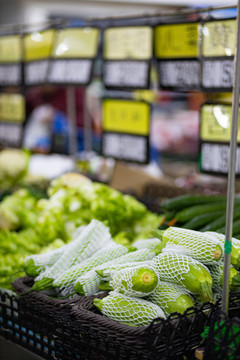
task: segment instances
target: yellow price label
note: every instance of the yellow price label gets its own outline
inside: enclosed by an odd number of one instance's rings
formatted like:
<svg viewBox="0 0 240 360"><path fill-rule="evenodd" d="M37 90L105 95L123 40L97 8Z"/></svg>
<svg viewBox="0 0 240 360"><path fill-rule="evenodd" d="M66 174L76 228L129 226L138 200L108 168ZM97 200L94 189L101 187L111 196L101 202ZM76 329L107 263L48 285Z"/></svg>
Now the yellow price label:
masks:
<svg viewBox="0 0 240 360"><path fill-rule="evenodd" d="M23 95L19 94L0 94L0 121L16 122L21 123L25 120L25 99Z"/></svg>
<svg viewBox="0 0 240 360"><path fill-rule="evenodd" d="M211 21L205 23L203 27L203 46L202 50L203 56L207 57L224 56L233 56L235 51L236 39L236 19L231 19L233 20Z"/></svg>
<svg viewBox="0 0 240 360"><path fill-rule="evenodd" d="M103 128L105 131L141 135L145 136L149 134L150 114L150 107L147 103L141 102L135 102L124 100L107 99L103 101Z"/></svg>
<svg viewBox="0 0 240 360"><path fill-rule="evenodd" d="M185 23L183 24L160 25L155 28L155 37L154 35L155 43L155 53L157 58L196 58L199 54L199 23Z"/></svg>
<svg viewBox="0 0 240 360"><path fill-rule="evenodd" d="M213 141L226 142L230 141L231 133L231 106L223 105L209 105L211 104L202 106L201 115L201 119L200 136L201 140L208 141ZM238 127L238 137L237 135L238 143L240 140L240 126ZM239 126L240 124L239 120Z"/></svg>
<svg viewBox="0 0 240 360"><path fill-rule="evenodd" d="M42 60L50 57L54 39L55 34L55 30L53 29L49 29L51 30L47 30L39 32L34 32L30 34L25 35L24 40L24 57L26 61Z"/></svg>
<svg viewBox="0 0 240 360"><path fill-rule="evenodd" d="M21 61L22 54L21 49L21 39L20 35L11 35L7 36L4 36L0 37L0 63L8 63L8 62L12 63Z"/></svg>
<svg viewBox="0 0 240 360"><path fill-rule="evenodd" d="M58 32L56 37L56 41L52 53L52 58L93 58L97 56L99 37L100 33L99 29L95 28L85 27L87 28L74 28L64 29Z"/></svg>
<svg viewBox="0 0 240 360"><path fill-rule="evenodd" d="M149 60L152 56L152 28L147 26L140 26L138 27L127 27L109 28L105 30L104 35L104 58L108 60L115 60L134 59Z"/></svg>

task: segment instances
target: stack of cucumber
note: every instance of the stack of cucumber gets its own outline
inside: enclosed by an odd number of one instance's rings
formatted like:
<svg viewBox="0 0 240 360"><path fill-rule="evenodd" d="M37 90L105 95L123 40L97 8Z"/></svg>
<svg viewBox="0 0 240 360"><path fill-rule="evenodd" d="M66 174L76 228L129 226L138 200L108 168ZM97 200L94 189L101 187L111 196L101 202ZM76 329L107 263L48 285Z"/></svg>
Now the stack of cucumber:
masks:
<svg viewBox="0 0 240 360"><path fill-rule="evenodd" d="M183 313L188 308L203 302L212 302L221 296L223 276L223 250L224 236L215 232L201 232L172 226L164 230L157 229L152 231L152 238L144 239L135 241L131 247L118 244L111 238L109 228L99 221L93 219L90 224L77 229L71 242L61 248L42 255L34 255L26 257L24 267L26 274L34 277L34 284L30 291L44 291L50 289L55 292L56 297L70 297L94 295L103 290L109 291L108 295L102 299L96 297L93 302L103 315L113 320L133 326L146 326L155 318L164 318L173 312ZM240 284L240 240L234 239L231 257L230 286L231 291L239 290Z"/></svg>
<svg viewBox="0 0 240 360"><path fill-rule="evenodd" d="M225 195L193 195L182 195L165 201L160 205L164 213L164 217L161 224L163 228L170 226L174 226L201 231L213 231L219 233L225 233L226 213L226 205L227 199ZM240 196L235 194L234 213L233 226L232 233L235 238L240 238Z"/></svg>

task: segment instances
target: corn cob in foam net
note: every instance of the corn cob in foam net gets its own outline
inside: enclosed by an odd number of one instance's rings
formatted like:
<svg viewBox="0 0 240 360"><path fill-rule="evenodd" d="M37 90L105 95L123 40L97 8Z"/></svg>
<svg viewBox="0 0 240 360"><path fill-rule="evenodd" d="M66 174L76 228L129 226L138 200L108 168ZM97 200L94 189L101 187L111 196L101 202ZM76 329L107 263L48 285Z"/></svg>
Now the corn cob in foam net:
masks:
<svg viewBox="0 0 240 360"><path fill-rule="evenodd" d="M106 277L104 277L100 276L97 272L99 267L93 269L89 271L85 274L79 277L76 282L74 287L76 292L80 295L85 296L93 295L99 292L99 286L102 280L106 281L110 281L110 280L118 270L124 269L128 267L132 267L138 265L150 265L152 261L143 261L141 262L135 262L109 266L110 267L103 270L106 275Z"/></svg>
<svg viewBox="0 0 240 360"><path fill-rule="evenodd" d="M157 254L161 252L164 245L162 241L160 239L156 238L152 238L148 239L142 239L136 240L132 245L138 249L149 249L153 251Z"/></svg>
<svg viewBox="0 0 240 360"><path fill-rule="evenodd" d="M109 229L103 224L99 221L93 219L90 224L84 228L77 239L69 244L66 249L62 255L55 263L51 268L48 268L37 277L33 286L31 290L38 291L44 290L52 288L52 284L55 279L62 273L69 268L75 264L83 261L92 255L98 250L103 247L109 244L115 244L112 239L110 235Z"/></svg>
<svg viewBox="0 0 240 360"><path fill-rule="evenodd" d="M240 240L236 239L237 238L232 238L232 244L231 259L231 263L234 267L239 268L240 268ZM204 232L204 234L214 239L217 239L223 246L225 241L225 236L226 235L215 232Z"/></svg>
<svg viewBox="0 0 240 360"><path fill-rule="evenodd" d="M193 298L192 298L187 290L178 286L178 285L172 283L161 281L160 280L155 290L149 295L148 295L146 299L154 303L162 308L166 315L176 312L183 314L186 309L190 307L194 306Z"/></svg>
<svg viewBox="0 0 240 360"><path fill-rule="evenodd" d="M155 230L154 233L157 237L158 235L166 245L161 252L172 252L190 256L206 265L214 264L222 258L223 250L223 246L218 240L211 237L207 235L197 231L185 229L174 227L170 227L166 230L162 231Z"/></svg>
<svg viewBox="0 0 240 360"><path fill-rule="evenodd" d="M156 287L158 283L158 275L151 266L147 265L138 265L136 266L120 270L116 272L109 284L112 290L113 290L126 295L136 297L144 297L152 292Z"/></svg>
<svg viewBox="0 0 240 360"><path fill-rule="evenodd" d="M155 257L155 253L147 249L143 249L131 252L116 259L107 262L97 267L90 272L78 278L75 284L75 290L78 294L83 295L90 295L94 294L98 292L98 288L102 278L106 281L110 280L111 276L116 272L114 271L131 266L136 265L141 262L147 262Z"/></svg>
<svg viewBox="0 0 240 360"><path fill-rule="evenodd" d="M125 324L133 326L146 326L150 324L153 319L159 318L166 319L165 315L162 309L158 306L146 300L132 297L112 291L109 295L102 299L94 299L93 303L102 313L102 314L111 319L119 322Z"/></svg>
<svg viewBox="0 0 240 360"><path fill-rule="evenodd" d="M27 275L34 277L38 275L47 268L50 268L60 257L66 250L68 246L68 244L67 244L53 251L49 252L45 254L33 255L27 256L25 259L23 268ZM85 226L80 226L82 227L77 228L74 233L72 237L72 241L74 241L80 234L83 230Z"/></svg>
<svg viewBox="0 0 240 360"><path fill-rule="evenodd" d="M209 265L208 268L210 272L213 279L213 291L217 293L221 293L222 292L223 282L224 264L223 262L213 265ZM240 288L240 274L231 264L230 269L229 289L233 291L234 290L239 290Z"/></svg>
<svg viewBox="0 0 240 360"><path fill-rule="evenodd" d="M188 256L179 254L171 253L163 253L156 256L153 260L154 268L158 274L160 280L174 283L189 290L191 293L196 294L204 301L213 301L212 285L213 281L209 271L203 264L196 260Z"/></svg>
<svg viewBox="0 0 240 360"><path fill-rule="evenodd" d="M65 289L65 295L70 294L74 291L74 285L78 277L79 277L98 265L100 265L108 260L111 260L117 258L122 255L126 254L129 250L124 246L116 243L107 247L102 250L100 250L89 258L84 261L80 264L74 265L68 270L67 270L54 280L53 287L57 287L61 290Z"/></svg>

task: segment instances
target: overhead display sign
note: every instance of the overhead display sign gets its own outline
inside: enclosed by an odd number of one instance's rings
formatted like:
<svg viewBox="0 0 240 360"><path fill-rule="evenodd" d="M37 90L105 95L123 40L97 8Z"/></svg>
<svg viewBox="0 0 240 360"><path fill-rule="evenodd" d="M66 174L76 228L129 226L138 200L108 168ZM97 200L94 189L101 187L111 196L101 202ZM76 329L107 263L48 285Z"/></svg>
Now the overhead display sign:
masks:
<svg viewBox="0 0 240 360"><path fill-rule="evenodd" d="M201 82L201 66L199 58L199 23L195 22L184 23L161 25L155 26L154 33L155 56L158 61L158 68L160 87L165 89L177 89L184 90L199 89Z"/></svg>
<svg viewBox="0 0 240 360"><path fill-rule="evenodd" d="M204 90L231 91L233 85L234 57L236 42L236 19L228 19L224 20L218 20L205 22L203 26L202 35L202 85Z"/></svg>
<svg viewBox="0 0 240 360"><path fill-rule="evenodd" d="M103 56L104 60L103 75L103 81L106 88L119 89L123 88L128 89L145 89L149 87L150 81L149 77L150 73L150 65L153 53L153 29L149 26L127 26L123 27L115 27L109 28L104 31L103 44Z"/></svg>
<svg viewBox="0 0 240 360"><path fill-rule="evenodd" d="M102 106L103 116L103 129L102 150L102 154L105 156L132 162L141 163L149 163L149 139L150 117L151 112L150 105L145 102L115 99L105 99Z"/></svg>
<svg viewBox="0 0 240 360"><path fill-rule="evenodd" d="M201 172L204 172L218 174L228 174L229 158L230 152L231 124L231 105L217 104L204 104L201 109L200 134L200 143L199 166ZM236 174L240 175L240 147L238 145L236 168ZM240 146L240 126L238 127L237 140Z"/></svg>
<svg viewBox="0 0 240 360"><path fill-rule="evenodd" d="M21 94L5 94L1 93L0 96L0 144L3 146L20 147L22 142L23 128L23 123L25 120L26 112L25 97Z"/></svg>
<svg viewBox="0 0 240 360"><path fill-rule="evenodd" d="M48 72L49 60L51 53L53 45L55 34L55 29L50 29L38 32L33 32L24 36L24 61L25 59L24 68L24 82L26 86L32 85L43 84L47 82L47 76Z"/></svg>
<svg viewBox="0 0 240 360"><path fill-rule="evenodd" d="M20 35L7 35L0 37L0 86L20 86L22 82L22 67L21 63L22 59L22 41Z"/></svg>
<svg viewBox="0 0 240 360"><path fill-rule="evenodd" d="M51 56L51 60L48 77L49 83L60 84L86 85L91 81L93 63L93 59L97 56L100 32L98 28L85 27L83 28L66 28L57 32L55 41Z"/></svg>

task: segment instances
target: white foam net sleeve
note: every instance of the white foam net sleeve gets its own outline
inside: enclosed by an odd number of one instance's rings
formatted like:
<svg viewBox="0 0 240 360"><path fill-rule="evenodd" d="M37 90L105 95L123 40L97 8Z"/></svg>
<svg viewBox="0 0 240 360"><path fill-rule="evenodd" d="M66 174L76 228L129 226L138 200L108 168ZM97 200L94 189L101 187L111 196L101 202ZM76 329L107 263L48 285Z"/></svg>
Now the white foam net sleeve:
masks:
<svg viewBox="0 0 240 360"><path fill-rule="evenodd" d="M124 246L115 243L114 245L105 248L101 251L99 251L81 263L73 266L58 277L54 280L53 285L54 287L65 288L72 287L77 279L79 277L84 274L88 271L105 262L112 259L117 258L122 255L127 253L128 249Z"/></svg>
<svg viewBox="0 0 240 360"><path fill-rule="evenodd" d="M173 252L181 254L190 256L203 263L206 265L214 264L222 258L223 254L223 244L216 239L208 237L199 232L191 230L171 227L164 232L164 237L168 238L167 244L162 250L162 252ZM218 252L222 250L222 255ZM217 258L213 258L216 253ZM219 259L219 254L221 256Z"/></svg>
<svg viewBox="0 0 240 360"><path fill-rule="evenodd" d="M175 284L169 282L159 281L158 285L154 291L149 295L147 296L147 300L148 300L156 304L162 308L166 315L170 315L169 314L167 310L169 302L176 302L181 295L185 295L189 296L192 300L194 302L193 298L190 296L190 292L188 290L181 287Z"/></svg>
<svg viewBox="0 0 240 360"><path fill-rule="evenodd" d="M113 290L129 296L138 297L143 297L152 292L156 287L158 283L158 276L152 267L145 265L138 265L136 266L120 270L116 272L109 284L113 289ZM150 281L149 283L144 283L144 274L148 276ZM136 283L140 285L140 290L133 289L135 284L136 286Z"/></svg>
<svg viewBox="0 0 240 360"><path fill-rule="evenodd" d="M99 286L101 281L101 277L98 275L94 269L92 269L85 274L79 277L76 282L75 284L78 283L81 285L85 296L88 296L93 295L99 292Z"/></svg>
<svg viewBox="0 0 240 360"><path fill-rule="evenodd" d="M114 265L107 267L103 268L102 271L101 279L102 277L104 280L105 281L110 281L116 273L117 271L128 268L140 265L142 266L147 265L152 265L152 269L153 268L153 264L152 260L149 260L145 261L141 261L129 262L121 264ZM95 269L97 270L101 270L101 269L97 268Z"/></svg>
<svg viewBox="0 0 240 360"><path fill-rule="evenodd" d="M127 296L116 292L112 290L107 297L103 298L102 302L103 304L102 309L102 313L107 317L113 320L123 323L131 325L141 326L145 326L150 324L153 319L159 318L166 319L165 315L162 309L158 306L146 300Z"/></svg>
<svg viewBox="0 0 240 360"><path fill-rule="evenodd" d="M172 282L176 284L185 288L185 286L183 282L184 278L183 274L190 273L190 265L195 266L196 264L199 268L199 264L206 269L209 273L209 270L202 264L198 261L188 256L180 254L170 253L164 253L160 254L153 259L154 268L158 274L160 280L163 281Z"/></svg>
<svg viewBox="0 0 240 360"><path fill-rule="evenodd" d="M98 250L105 245L114 243L111 237L109 230L105 225L100 222L96 220L92 220L90 224L83 229L78 238L73 241L69 244L64 252L52 267L48 268L37 277L35 281L38 281L45 277L55 279L62 273L66 270L70 268L74 263L79 263L90 257L92 255Z"/></svg>
<svg viewBox="0 0 240 360"><path fill-rule="evenodd" d="M156 238L151 238L149 239L140 239L134 242L133 245L135 247L138 249L144 249L146 248L154 251L156 247L162 243L160 239Z"/></svg>
<svg viewBox="0 0 240 360"><path fill-rule="evenodd" d="M207 231L209 232L204 232L205 235L206 233L206 235L218 240L219 241L223 244L224 244L225 240L225 236L226 235L215 232ZM240 249L240 240L233 237L231 238L232 244L233 245L238 249Z"/></svg>

